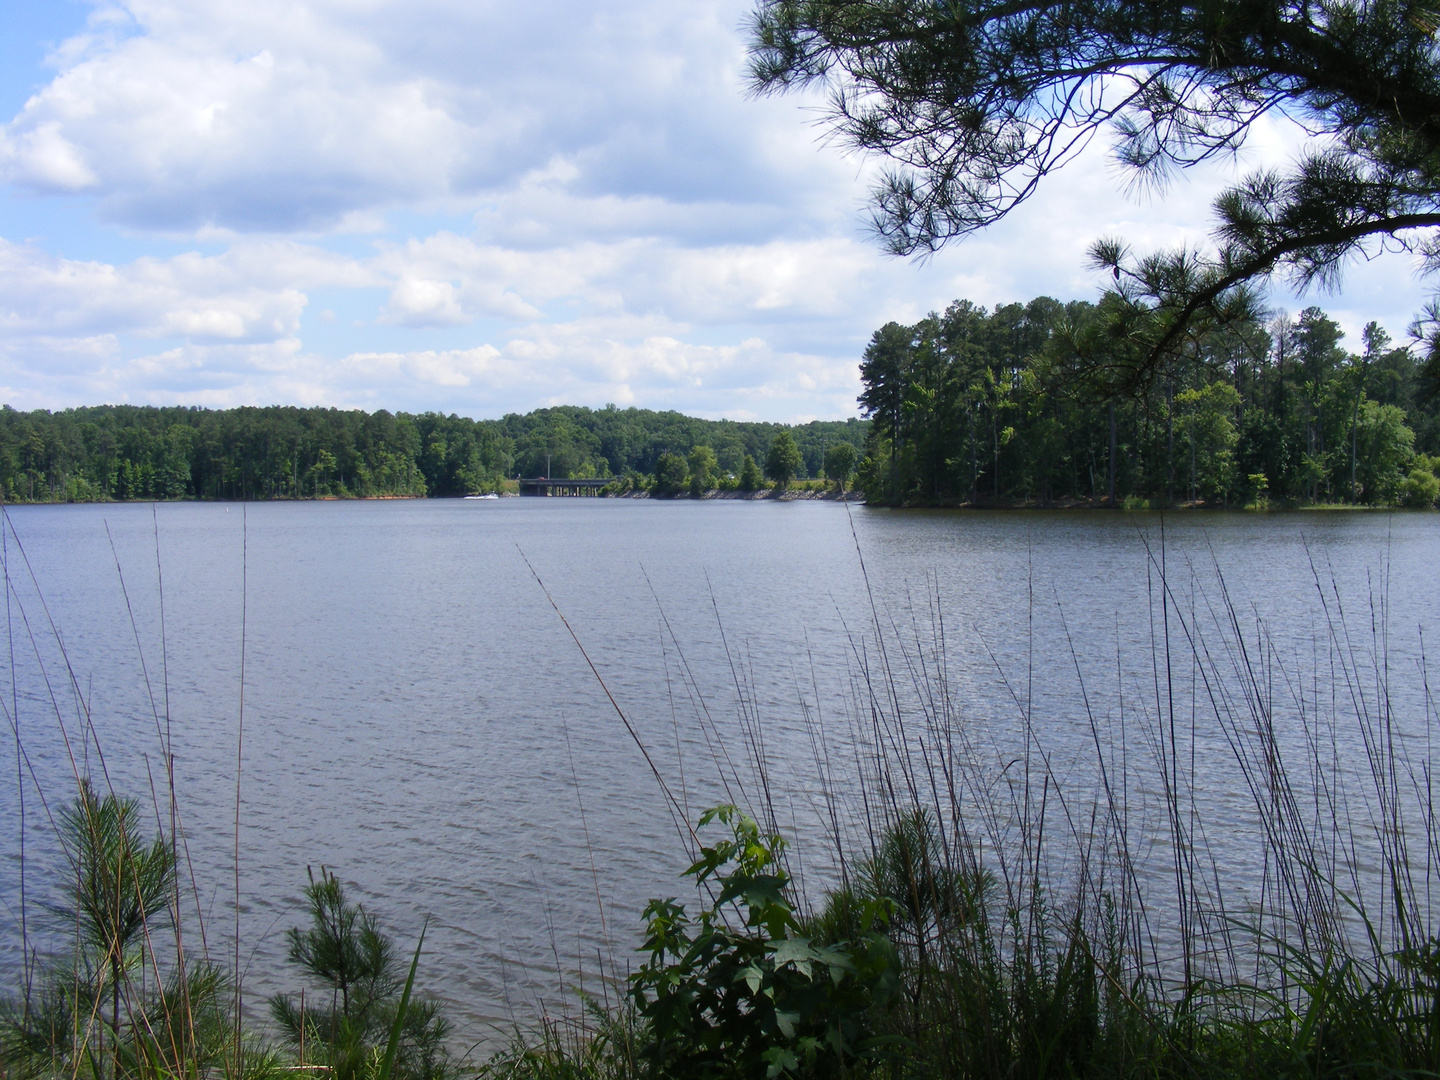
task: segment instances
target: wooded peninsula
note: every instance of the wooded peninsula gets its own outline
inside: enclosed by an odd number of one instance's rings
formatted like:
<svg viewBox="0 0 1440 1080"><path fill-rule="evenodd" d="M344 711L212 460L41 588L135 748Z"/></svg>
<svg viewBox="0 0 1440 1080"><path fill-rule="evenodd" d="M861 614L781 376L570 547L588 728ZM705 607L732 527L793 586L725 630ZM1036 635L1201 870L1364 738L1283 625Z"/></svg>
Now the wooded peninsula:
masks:
<svg viewBox="0 0 1440 1080"><path fill-rule="evenodd" d="M1346 351L1340 327L1316 306L1293 317L1245 318L1211 329L1195 329L1156 366L1134 363L1137 351L1113 294L1098 304L1040 299L988 309L963 300L908 327L891 322L875 333L863 357L861 406L874 421L858 478L870 501L897 505L1128 505L1132 507L1347 504L1432 506L1440 492L1434 473L1440 453L1440 400L1413 350L1395 345L1376 322L1364 327L1360 352Z"/></svg>

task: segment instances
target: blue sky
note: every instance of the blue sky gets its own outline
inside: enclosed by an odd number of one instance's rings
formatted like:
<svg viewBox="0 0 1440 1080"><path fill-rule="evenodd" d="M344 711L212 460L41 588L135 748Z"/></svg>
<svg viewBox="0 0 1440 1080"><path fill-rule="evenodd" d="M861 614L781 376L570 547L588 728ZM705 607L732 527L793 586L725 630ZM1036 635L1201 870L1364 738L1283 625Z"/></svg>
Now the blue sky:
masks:
<svg viewBox="0 0 1440 1080"><path fill-rule="evenodd" d="M1085 265L1085 249L1099 235L1124 235L1142 249L1202 240L1212 194L1234 170L1287 159L1300 136L1274 125L1257 130L1239 163L1183 179L1161 195L1133 196L1099 144L1002 225L922 263L884 257L862 230L864 198L873 165L824 142L813 99L752 99L744 88L744 0L536 0L522 5L500 0L0 0L0 400L22 409L116 402L225 406L276 403L457 412L482 418L557 403L674 408L699 415L788 420L854 416L858 356L873 329L891 319L909 322L961 296L987 305L1036 297L1095 298L1102 283ZM1378 318L1398 339L1427 294L1405 255L1386 255L1351 270L1339 295L1275 296L1278 308L1320 303L1357 339L1361 324Z"/></svg>

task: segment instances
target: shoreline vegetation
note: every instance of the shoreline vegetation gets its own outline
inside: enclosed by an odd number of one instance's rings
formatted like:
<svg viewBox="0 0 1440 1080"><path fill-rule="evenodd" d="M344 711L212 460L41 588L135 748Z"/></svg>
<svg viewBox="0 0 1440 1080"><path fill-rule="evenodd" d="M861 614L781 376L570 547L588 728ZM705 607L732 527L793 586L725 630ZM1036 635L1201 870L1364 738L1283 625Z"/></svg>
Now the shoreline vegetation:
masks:
<svg viewBox="0 0 1440 1080"><path fill-rule="evenodd" d="M0 496L8 503L422 497L514 492L517 478L612 480L599 494L665 497L815 497L815 490L856 488L870 506L997 508L1109 508L1434 507L1440 504L1440 393L1409 347L1397 347L1375 322L1365 326L1359 353L1345 350L1340 327L1317 307L1198 332L1158 369L1132 379L1134 358L1106 329L1114 322L1102 304L1039 299L989 309L961 300L909 327L891 323L876 331L862 357L860 407L866 418L791 425L709 420L641 409L557 407L482 422L453 415L284 407L227 409L108 406L22 413L0 406Z"/></svg>
<svg viewBox="0 0 1440 1080"><path fill-rule="evenodd" d="M1440 389L1409 347L1397 347L1375 322L1366 326L1357 352L1343 348L1341 328L1316 306L1296 315L1254 315L1218 328L1197 328L1157 367L1146 367L1130 340L1115 337L1114 297L1097 304L1038 298L989 310L962 299L908 327L892 322L875 332L862 358L860 403L872 422L857 479L872 504L931 506L1013 502L1166 508L1181 506L1252 507L1340 504L1432 507L1440 496Z"/></svg>
<svg viewBox="0 0 1440 1080"><path fill-rule="evenodd" d="M63 859L45 862L50 887L32 879L24 980L0 1001L0 1075L9 1080L683 1080L1131 1080L1433 1078L1440 1069L1440 806L1431 733L1439 720L1422 647L1419 669L1402 676L1383 592L1350 611L1337 583L1318 580L1310 647L1238 610L1224 578L1171 580L1161 534L1147 545L1151 638L1107 673L1087 670L1076 650L1000 677L1059 684L1071 667L1081 693L1068 698L1094 739L1089 781L1076 761L1052 762L1028 687L1015 694L1017 748L1001 747L992 725L949 680L945 621L936 602L896 622L872 603L872 626L855 638L851 715L832 728L806 718L823 787L816 795L834 884L808 899L797 889L759 719L739 700L743 739L708 763L740 797L691 819L683 779L654 774L674 817L683 885L636 914L633 954L575 993L574 1006L473 1055L452 1043L443 1007L425 980L424 926L406 928L401 941L324 866L303 889L306 919L285 932L295 992L270 997L267 1017L242 1010L238 957L199 899L215 887L186 867L185 814L162 772L150 807L108 789L83 696L71 761L76 793L49 792ZM26 757L17 726L17 767L24 786ZM160 760L172 759L157 713ZM1239 797L1218 810L1217 786Z"/></svg>
<svg viewBox="0 0 1440 1080"><path fill-rule="evenodd" d="M856 447L864 442L869 424L857 419L793 425L702 420L677 413L635 409L559 407L479 421L453 415L287 407L212 409L172 407L104 406L21 413L5 405L0 408L0 497L10 503L458 496L501 491L518 476L646 482L666 454L692 455L696 447L706 446L716 487L723 478L741 478L746 457L763 462L777 433L786 432L798 455L789 476L802 480L822 474L827 447L843 442Z"/></svg>

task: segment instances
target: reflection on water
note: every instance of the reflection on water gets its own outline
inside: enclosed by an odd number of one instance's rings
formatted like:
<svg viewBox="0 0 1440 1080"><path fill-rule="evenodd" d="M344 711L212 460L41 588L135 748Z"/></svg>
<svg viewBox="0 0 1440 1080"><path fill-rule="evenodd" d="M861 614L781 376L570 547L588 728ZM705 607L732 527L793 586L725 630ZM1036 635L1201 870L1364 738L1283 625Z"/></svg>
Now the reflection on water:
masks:
<svg viewBox="0 0 1440 1080"><path fill-rule="evenodd" d="M102 754L80 763L134 796L163 783L162 735L172 738L179 797L212 950L233 925L233 854L243 654L244 720L239 786L242 938L251 998L290 985L281 963L283 929L298 922L307 865L332 867L405 943L432 914L423 981L458 1001L467 1021L521 1017L632 947L646 898L677 893L685 853L657 784L524 560L534 567L690 816L718 800L762 800L754 762L763 756L776 817L797 839L797 868L812 893L830 879L828 822L854 820L854 777L864 766L866 694L858 674L890 668L894 701L943 693L966 728L964 754L998 771L1025 746L1040 747L1080 801L1096 785L1096 741L1146 763L1160 697L1183 697L1210 825L1234 836L1253 826L1250 796L1224 771L1225 737L1205 716L1204 672L1183 646L1166 666L1155 645L1203 630L1206 642L1266 640L1277 694L1323 712L1325 689L1313 676L1336 649L1386 650L1397 713L1423 726L1418 637L1440 613L1440 517L1415 514L1138 515L1093 513L906 513L812 503L511 499L495 501L48 507L9 510L16 536L5 542L14 679L2 678L24 745L52 809L75 784L57 716L77 747L87 705ZM19 968L18 768L13 737L0 749L4 972ZM34 789L25 803L30 899L61 863ZM1136 768L1137 815L1154 798ZM1158 605L1162 566L1174 603ZM826 790L845 805L832 819Z"/></svg>

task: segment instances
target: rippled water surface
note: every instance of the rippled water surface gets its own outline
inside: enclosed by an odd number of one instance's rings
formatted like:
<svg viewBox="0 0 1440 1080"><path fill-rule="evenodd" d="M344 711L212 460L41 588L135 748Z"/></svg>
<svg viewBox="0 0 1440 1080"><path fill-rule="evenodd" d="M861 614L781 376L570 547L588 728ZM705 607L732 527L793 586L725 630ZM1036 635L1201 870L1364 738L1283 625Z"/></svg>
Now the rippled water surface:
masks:
<svg viewBox="0 0 1440 1080"><path fill-rule="evenodd" d="M657 782L555 610L564 614L658 769L691 814L726 798L763 801L755 760L762 758L777 819L797 839L798 867L814 892L830 873L822 769L836 798L853 803L866 711L861 671L891 670L898 699L943 694L967 726L970 748L1003 764L1030 732L1059 776L1093 786L1097 729L1110 746L1129 709L1143 761L1145 718L1176 682L1205 698L1190 651L1165 666L1156 644L1202 633L1223 657L1226 625L1239 641L1267 641L1282 695L1326 709L1315 673L1339 647L1390 675L1396 708L1425 733L1420 634L1440 622L1440 515L1357 513L1156 516L1091 513L900 513L819 503L510 499L487 501L44 507L12 509L4 554L11 588L3 688L36 780L25 782L26 885L33 902L60 868L46 813L71 796L77 766L146 801L164 784L162 735L172 739L179 800L210 947L230 955L238 769L241 957L251 998L294 985L281 963L283 929L296 923L307 866L333 868L405 944L432 915L422 981L456 1002L465 1031L520 1017L633 946L645 899L678 893L685 854ZM0 747L3 973L11 981L19 964L20 816L14 731ZM1246 828L1246 797L1223 772L1224 746L1199 709L1193 724L1216 827ZM86 743L80 718L88 709L103 760ZM1158 605L1161 566L1175 602Z"/></svg>

